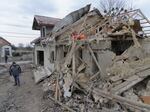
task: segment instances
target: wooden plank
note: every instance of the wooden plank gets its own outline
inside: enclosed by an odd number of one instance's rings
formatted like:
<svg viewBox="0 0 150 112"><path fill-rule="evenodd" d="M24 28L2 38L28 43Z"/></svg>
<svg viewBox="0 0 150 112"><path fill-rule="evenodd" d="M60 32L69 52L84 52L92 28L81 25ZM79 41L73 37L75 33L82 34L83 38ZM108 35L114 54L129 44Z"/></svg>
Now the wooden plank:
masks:
<svg viewBox="0 0 150 112"><path fill-rule="evenodd" d="M71 112L77 112L75 111L66 105L53 98L49 96L47 97L49 98L64 108L70 111Z"/></svg>
<svg viewBox="0 0 150 112"><path fill-rule="evenodd" d="M89 44L88 43L88 48L94 60L94 61L96 64L100 72L102 77L104 77L104 74L96 58L94 54L92 49L91 48Z"/></svg>
<svg viewBox="0 0 150 112"><path fill-rule="evenodd" d="M144 33L146 34L150 34L150 32L146 32L148 33Z"/></svg>
<svg viewBox="0 0 150 112"><path fill-rule="evenodd" d="M57 78L56 83L55 94L55 98L57 101L58 97L58 75Z"/></svg>
<svg viewBox="0 0 150 112"><path fill-rule="evenodd" d="M128 74L128 76L132 76L136 74L137 76L142 77L146 77L150 75L150 74L146 74L146 73L150 73L150 65L143 65L145 66L136 67L134 70L136 71L134 73ZM114 82L119 80L123 78L121 77L120 79L120 76L115 76L111 77L111 80L114 81ZM124 53L125 53L125 52L124 51ZM120 59L121 59L121 58L120 57Z"/></svg>
<svg viewBox="0 0 150 112"><path fill-rule="evenodd" d="M142 28L149 28L150 26L142 26Z"/></svg>
<svg viewBox="0 0 150 112"><path fill-rule="evenodd" d="M81 72L82 70L86 68L85 63L82 63L77 69L77 73Z"/></svg>
<svg viewBox="0 0 150 112"><path fill-rule="evenodd" d="M131 30L133 39L135 46L140 47L141 47L140 42L139 44L137 37L136 39L136 34L134 30L132 28Z"/></svg>
<svg viewBox="0 0 150 112"><path fill-rule="evenodd" d="M115 94L120 94L125 91L129 89L135 85L145 79L143 78L141 78L135 75L129 78L129 79L117 86L111 89L111 92Z"/></svg>
<svg viewBox="0 0 150 112"><path fill-rule="evenodd" d="M140 9L138 9L139 13L144 17L142 18L145 18L150 25L150 22L148 18L144 15Z"/></svg>
<svg viewBox="0 0 150 112"><path fill-rule="evenodd" d="M62 66L63 68L70 64L71 62L72 57L76 50L80 48L81 47L83 43L80 43L78 46L76 43L75 41L72 45L70 52L69 50L65 60L64 64Z"/></svg>
<svg viewBox="0 0 150 112"><path fill-rule="evenodd" d="M114 82L118 81L122 79L122 77L118 75L110 77L110 80Z"/></svg>
<svg viewBox="0 0 150 112"><path fill-rule="evenodd" d="M149 31L150 31L150 30L143 30L144 32Z"/></svg>
<svg viewBox="0 0 150 112"><path fill-rule="evenodd" d="M76 43L73 43L71 49L67 55L65 61L63 65L63 67L65 67L71 63L72 56L75 50Z"/></svg>
<svg viewBox="0 0 150 112"><path fill-rule="evenodd" d="M129 89L146 78L149 76L150 76L150 65L144 65L146 66L139 67L136 69L135 70L135 74L137 74L130 77L123 83L111 89L111 92L116 94L120 94L125 91Z"/></svg>
<svg viewBox="0 0 150 112"><path fill-rule="evenodd" d="M139 24L146 24L150 22L148 22L142 22Z"/></svg>
<svg viewBox="0 0 150 112"><path fill-rule="evenodd" d="M94 75L90 77L90 81L97 77L100 73L100 71L98 71L98 72L94 74Z"/></svg>
<svg viewBox="0 0 150 112"><path fill-rule="evenodd" d="M93 88L93 89L92 93L95 94L101 98L102 97L106 98L110 100L112 100L119 103L124 105L128 108L131 107L135 109L140 110L144 112L149 112L150 108L150 105L149 105L142 103L137 102L129 100L129 99L122 97L118 95L117 95L107 92L104 91L96 88ZM89 86L88 85L84 85L83 89L84 88L87 92L89 88Z"/></svg>
<svg viewBox="0 0 150 112"><path fill-rule="evenodd" d="M150 65L145 65L143 66L137 67L135 70L135 74L145 71L150 69ZM146 75L147 77L147 74Z"/></svg>
<svg viewBox="0 0 150 112"><path fill-rule="evenodd" d="M72 62L72 74L74 78L76 73L75 67L76 69L75 60L75 53L73 53ZM74 39L73 42L74 44ZM75 52L75 51L74 50L74 52Z"/></svg>

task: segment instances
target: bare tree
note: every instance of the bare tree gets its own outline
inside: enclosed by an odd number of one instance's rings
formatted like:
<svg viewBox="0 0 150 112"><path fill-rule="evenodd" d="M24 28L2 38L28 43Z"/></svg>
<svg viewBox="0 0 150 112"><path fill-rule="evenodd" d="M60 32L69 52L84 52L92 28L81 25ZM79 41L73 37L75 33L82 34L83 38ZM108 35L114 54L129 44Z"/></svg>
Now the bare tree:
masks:
<svg viewBox="0 0 150 112"><path fill-rule="evenodd" d="M127 9L131 9L132 5L130 4L132 4L131 0L100 0L100 11L110 16L112 16L118 14L122 11L126 11Z"/></svg>

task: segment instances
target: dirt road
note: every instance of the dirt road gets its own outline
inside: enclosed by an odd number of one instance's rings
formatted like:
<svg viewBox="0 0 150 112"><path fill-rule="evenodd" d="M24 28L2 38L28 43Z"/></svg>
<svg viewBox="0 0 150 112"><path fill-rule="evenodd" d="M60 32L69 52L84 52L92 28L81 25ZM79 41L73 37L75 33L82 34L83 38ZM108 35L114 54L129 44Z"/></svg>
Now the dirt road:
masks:
<svg viewBox="0 0 150 112"><path fill-rule="evenodd" d="M8 73L2 74L0 74L0 112L42 112L40 111L41 106L42 92L40 85L35 85L33 78L32 71L30 67L29 66L31 65L25 65L27 66L23 68L24 73L22 73L20 77L21 83L21 87L13 86L14 82L13 81L10 77Z"/></svg>

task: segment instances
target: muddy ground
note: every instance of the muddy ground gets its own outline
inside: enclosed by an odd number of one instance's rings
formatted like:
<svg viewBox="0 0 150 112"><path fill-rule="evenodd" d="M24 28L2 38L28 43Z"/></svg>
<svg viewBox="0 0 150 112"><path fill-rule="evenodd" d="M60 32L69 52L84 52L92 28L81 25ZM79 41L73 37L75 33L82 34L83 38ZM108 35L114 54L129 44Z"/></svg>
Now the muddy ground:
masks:
<svg viewBox="0 0 150 112"><path fill-rule="evenodd" d="M13 86L14 82L12 77L9 76L8 72L4 73L0 73L0 112L42 112L44 107L42 106L45 101L43 101L43 94L42 90L41 85L36 85L34 82L32 71L32 69L29 64L23 67L23 72L20 77L21 83L21 87Z"/></svg>

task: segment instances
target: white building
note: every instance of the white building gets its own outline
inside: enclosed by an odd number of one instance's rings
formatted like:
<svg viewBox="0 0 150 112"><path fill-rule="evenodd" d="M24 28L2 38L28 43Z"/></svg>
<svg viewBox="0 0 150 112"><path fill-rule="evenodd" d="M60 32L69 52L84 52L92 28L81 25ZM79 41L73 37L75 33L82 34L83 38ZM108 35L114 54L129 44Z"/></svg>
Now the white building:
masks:
<svg viewBox="0 0 150 112"><path fill-rule="evenodd" d="M56 18L42 16L36 15L34 17L32 29L35 30L39 30L41 35L40 36L40 37L32 41L31 43L34 44L34 63L37 67L38 66L48 67L52 69L54 68L54 52L53 52L55 48L53 45L48 46L45 44L44 44L40 42L48 37L51 32L53 28L58 21L60 21L60 19Z"/></svg>
<svg viewBox="0 0 150 112"><path fill-rule="evenodd" d="M0 37L0 62L4 62L4 58L7 54L8 57L12 57L12 50L11 43L4 39L5 38Z"/></svg>

